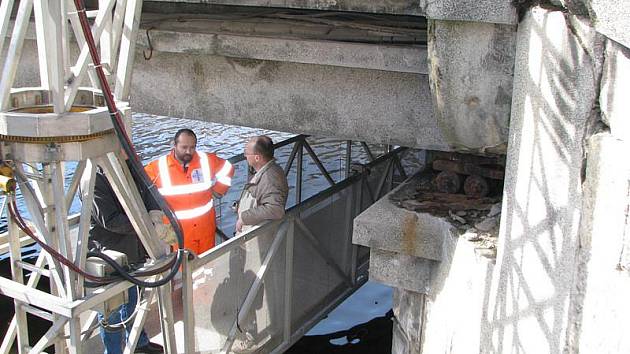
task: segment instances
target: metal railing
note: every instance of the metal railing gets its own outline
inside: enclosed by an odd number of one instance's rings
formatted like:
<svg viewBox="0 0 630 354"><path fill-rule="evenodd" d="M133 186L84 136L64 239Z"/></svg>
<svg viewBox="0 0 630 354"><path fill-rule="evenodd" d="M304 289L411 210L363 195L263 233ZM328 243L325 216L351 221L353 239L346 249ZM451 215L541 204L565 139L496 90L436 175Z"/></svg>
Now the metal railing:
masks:
<svg viewBox="0 0 630 354"><path fill-rule="evenodd" d="M274 353L286 350L338 304L351 294L367 280L369 249L352 244L353 219L392 187L393 175L399 155L405 150L400 148L365 165L363 170L289 209L282 220L267 223L243 235L233 238L192 260L185 262L183 269L182 303L185 349L187 353L244 352Z"/></svg>
<svg viewBox="0 0 630 354"><path fill-rule="evenodd" d="M364 164L351 164L352 142L347 142L345 180L335 182L306 140L307 136L299 135L277 144L276 148L294 144L284 170L288 176L292 165L296 169L295 194L296 205L290 208L282 220L267 223L241 236L233 238L192 260L183 262L182 271L182 301L174 310L183 315L183 337L186 352L283 352L338 304L351 294L367 280L368 249L352 244L353 218L392 188L396 171L402 179L405 175L399 159L405 148L398 148L379 158L374 158L365 144L366 152L371 162ZM327 189L301 202L304 149L331 186ZM0 250L8 247L6 233L0 236ZM245 156L237 155L230 159L233 164L243 161ZM32 243L32 239L20 238L20 247ZM75 225L79 219L74 215L68 225ZM113 286L128 287L129 283L123 282Z"/></svg>

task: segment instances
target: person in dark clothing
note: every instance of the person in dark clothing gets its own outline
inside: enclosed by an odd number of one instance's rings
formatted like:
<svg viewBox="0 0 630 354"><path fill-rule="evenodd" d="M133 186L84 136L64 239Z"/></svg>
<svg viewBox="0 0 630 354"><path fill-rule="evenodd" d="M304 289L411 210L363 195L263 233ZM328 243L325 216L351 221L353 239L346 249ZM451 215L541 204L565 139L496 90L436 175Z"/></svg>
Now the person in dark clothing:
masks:
<svg viewBox="0 0 630 354"><path fill-rule="evenodd" d="M94 196L90 234L88 246L90 249L99 250L111 249L126 254L129 263L131 264L144 262L146 258L146 253L130 221L107 179L103 172L99 167L96 174L94 190ZM140 193L142 199L147 210L155 210L159 209L158 205L144 184L142 184L139 176L136 176L135 171L130 168L132 177Z"/></svg>
<svg viewBox="0 0 630 354"><path fill-rule="evenodd" d="M146 253L131 223L102 170L99 168L96 174L90 232L88 246L93 251L114 250L126 254L129 264L142 263L146 260ZM101 326L100 332L104 347L104 354L122 354L132 326L122 326L107 327ZM99 319L100 323L116 324L126 321L134 312L138 300L139 288L133 287L129 289L129 302L122 305L110 314L106 321L104 315L99 313ZM156 202L134 171L130 168L132 176L148 211L158 209ZM150 342L148 337L143 329L137 344L135 353L163 353L162 346Z"/></svg>

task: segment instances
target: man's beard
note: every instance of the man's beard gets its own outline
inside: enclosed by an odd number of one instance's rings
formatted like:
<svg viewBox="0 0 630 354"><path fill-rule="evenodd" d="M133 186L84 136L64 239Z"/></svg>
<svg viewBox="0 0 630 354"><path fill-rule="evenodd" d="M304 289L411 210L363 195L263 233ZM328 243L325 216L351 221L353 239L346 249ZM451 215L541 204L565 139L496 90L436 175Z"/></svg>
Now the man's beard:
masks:
<svg viewBox="0 0 630 354"><path fill-rule="evenodd" d="M192 160L192 154L183 154L181 155L177 154L177 158L182 162L187 164L188 163Z"/></svg>

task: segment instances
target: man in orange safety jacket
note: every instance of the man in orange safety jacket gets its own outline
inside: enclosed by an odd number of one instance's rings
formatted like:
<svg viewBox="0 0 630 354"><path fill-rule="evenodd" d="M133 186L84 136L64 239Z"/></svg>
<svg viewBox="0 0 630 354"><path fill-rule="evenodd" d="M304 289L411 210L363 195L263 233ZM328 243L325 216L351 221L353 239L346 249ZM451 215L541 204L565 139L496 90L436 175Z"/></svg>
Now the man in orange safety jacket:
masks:
<svg viewBox="0 0 630 354"><path fill-rule="evenodd" d="M174 136L174 147L170 153L151 162L145 167L147 173L174 212L181 225L184 236L184 247L198 254L202 253L215 246L215 210L213 206L213 194L220 196L224 195L230 187L234 169L229 161L219 158L214 153L196 152L197 137L191 129L180 129Z"/></svg>

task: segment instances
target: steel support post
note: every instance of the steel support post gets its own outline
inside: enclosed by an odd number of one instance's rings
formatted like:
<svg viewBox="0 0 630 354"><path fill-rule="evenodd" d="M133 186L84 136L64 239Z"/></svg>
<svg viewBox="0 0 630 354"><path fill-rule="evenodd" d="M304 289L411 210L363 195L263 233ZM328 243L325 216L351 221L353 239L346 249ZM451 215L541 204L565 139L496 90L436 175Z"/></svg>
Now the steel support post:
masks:
<svg viewBox="0 0 630 354"><path fill-rule="evenodd" d="M375 195L376 200L380 199L382 193L386 182L391 170L393 165L393 161L390 159L387 163L385 170L378 183L377 188Z"/></svg>
<svg viewBox="0 0 630 354"><path fill-rule="evenodd" d="M126 9L121 38L120 53L116 74L114 95L117 100L128 101L130 93L131 81L131 72L130 68L132 67L135 53L135 47L140 20L142 5L143 0L126 0Z"/></svg>
<svg viewBox="0 0 630 354"><path fill-rule="evenodd" d="M54 219L49 220L53 225L51 230L56 239L60 252L66 259L73 259L71 243L72 243L68 225L68 215L65 202L63 169L61 161L54 161L49 166L51 175L50 180L50 189L52 193L52 199L48 201L49 208L54 211ZM80 338L80 318L69 318L66 325L67 349L70 354L74 354L81 353L82 344ZM70 301L77 300L77 293L83 293L83 285L77 281L76 274L67 267L63 267L65 298ZM65 320L55 315L55 322ZM58 204L54 201L63 201Z"/></svg>
<svg viewBox="0 0 630 354"><path fill-rule="evenodd" d="M297 152L297 160L296 183L296 204L299 204L302 200L302 187L303 153L303 149L302 142L298 142L299 146Z"/></svg>
<svg viewBox="0 0 630 354"><path fill-rule="evenodd" d="M89 73L91 83L94 87L98 87L98 80L93 69L89 67L91 60L89 52L89 48L84 34L81 29L77 14L73 14L70 18L72 27L81 50L73 70L73 76L70 84L66 89L64 95L65 109L70 110L73 104L80 85L83 81L86 72ZM116 0L109 0L105 4L106 6L99 8L93 29L95 45L98 45L105 27L106 17L110 13ZM69 3L70 7L76 12L75 4L70 0Z"/></svg>
<svg viewBox="0 0 630 354"><path fill-rule="evenodd" d="M20 284L23 284L23 272L18 262L21 261L21 251L18 240L19 240L19 231L17 226L13 220L9 217L7 218L9 235L11 262L11 271L12 279ZM14 299L15 321L17 328L18 350L19 354L26 353L30 345L29 343L28 330L26 319L26 312L22 309L23 302Z"/></svg>
<svg viewBox="0 0 630 354"><path fill-rule="evenodd" d="M10 21L10 18L14 3L14 0L3 0L0 4L0 52L1 54L4 47L4 43L7 37L8 25Z"/></svg>
<svg viewBox="0 0 630 354"><path fill-rule="evenodd" d="M306 140L304 140L303 145L307 152L322 174L327 180L332 187L336 184L317 156L310 145Z"/></svg>
<svg viewBox="0 0 630 354"><path fill-rule="evenodd" d="M137 287L132 287L126 291L138 291L137 299L138 299L136 316L133 322L123 354L130 354L134 352L141 333L144 327L148 313L150 304L154 301L156 292L154 289L149 289L145 290L145 297L143 300ZM167 350L165 351L168 353L174 353ZM151 279L155 281L155 278Z"/></svg>
<svg viewBox="0 0 630 354"><path fill-rule="evenodd" d="M346 203L344 213L345 219L344 236L343 241L344 239L344 270L354 286L354 280L352 276L352 253L351 249L355 246L352 243L352 238L353 222L355 214L354 214L356 207L356 184L354 184L347 188L346 189Z"/></svg>
<svg viewBox="0 0 630 354"><path fill-rule="evenodd" d="M170 281L164 285L158 288L157 287L158 297L159 313L161 321L162 330L162 334L165 352L171 354L177 353L174 325L173 319L174 317L172 299L172 295L173 289Z"/></svg>
<svg viewBox="0 0 630 354"><path fill-rule="evenodd" d="M50 67L48 60L49 46L53 45L54 38L51 38L49 19L47 15L49 2L46 0L34 0L34 7L33 12L34 12L36 35L38 44L37 46L40 80L40 85L43 89L48 90L50 89L50 75L49 71Z"/></svg>
<svg viewBox="0 0 630 354"><path fill-rule="evenodd" d="M67 256L61 248L61 244L56 226L56 215L53 185L53 173L50 161L42 164L43 174L45 179L42 185L43 187L41 191L45 208L45 229L49 236L50 241L49 245L55 249L60 251L62 255ZM66 281L66 276L67 270L56 262L57 271L61 278L59 282L51 282L51 294L63 298L67 298L69 289L65 289ZM56 353L64 353L67 349L64 340L57 340L54 344ZM64 319L57 314L53 314L55 323ZM54 154L52 146L46 149L52 154Z"/></svg>
<svg viewBox="0 0 630 354"><path fill-rule="evenodd" d="M375 158L369 147L366 142L361 142L361 145L368 156L369 161L371 162L375 160Z"/></svg>
<svg viewBox="0 0 630 354"><path fill-rule="evenodd" d="M115 53L118 53L120 46L122 37L123 25L123 21L125 16L126 4L126 0L116 0L115 10L113 15L112 34L112 47L111 52L113 53L111 57L110 69L113 70L113 68L117 67L118 57Z"/></svg>
<svg viewBox="0 0 630 354"><path fill-rule="evenodd" d="M81 188L80 192L82 201L87 201L81 204L81 213L79 219L78 232L74 262L80 269L85 269L86 257L88 249L88 240L91 223L91 218L93 205L92 201L94 197L94 191L96 175L96 166L92 161L88 160L82 164L85 168L79 171L81 174L79 179L81 184ZM79 275L78 278L78 282L83 283L83 276ZM78 294L83 297L86 293L82 291Z"/></svg>
<svg viewBox="0 0 630 354"><path fill-rule="evenodd" d="M352 140L347 140L346 143L345 165L345 178L348 178L350 175L352 159Z"/></svg>
<svg viewBox="0 0 630 354"><path fill-rule="evenodd" d="M60 114L65 112L64 99L64 90L65 78L64 78L66 66L64 62L63 49L64 38L63 37L63 29L67 24L62 22L61 4L62 0L56 1L49 1L47 13L43 14L47 17L47 37L51 44L47 48L47 58L50 90L52 94L52 104L54 113Z"/></svg>
<svg viewBox="0 0 630 354"><path fill-rule="evenodd" d="M288 176L290 170L298 150L301 146L301 141L295 141L294 145L284 168L285 176Z"/></svg>
<svg viewBox="0 0 630 354"><path fill-rule="evenodd" d="M353 189L354 212L352 219L361 213L363 209L363 182L353 184L352 191ZM356 286L357 280L357 269L358 245L352 243L351 264L351 278L353 286Z"/></svg>
<svg viewBox="0 0 630 354"><path fill-rule="evenodd" d="M183 285L182 290L184 337L184 350L185 354L193 354L195 351L195 341L194 337L195 333L195 329L193 305L193 296L192 265L189 259L190 254L189 251L185 251L185 257L182 266L182 277Z"/></svg>
<svg viewBox="0 0 630 354"><path fill-rule="evenodd" d="M24 40L28 26L33 6L33 0L22 0L20 2L17 14L15 18L15 22L7 54L5 60L0 81L0 111L7 111L10 107L10 91L14 81L17 69L18 63L20 59L23 47ZM8 11L12 11L9 7Z"/></svg>
<svg viewBox="0 0 630 354"><path fill-rule="evenodd" d="M295 219L291 218L288 220L289 224L286 237L285 260L285 271L284 314L284 340L287 344L290 343L291 337L292 308L293 302L293 267L294 261L293 256L295 232Z"/></svg>

